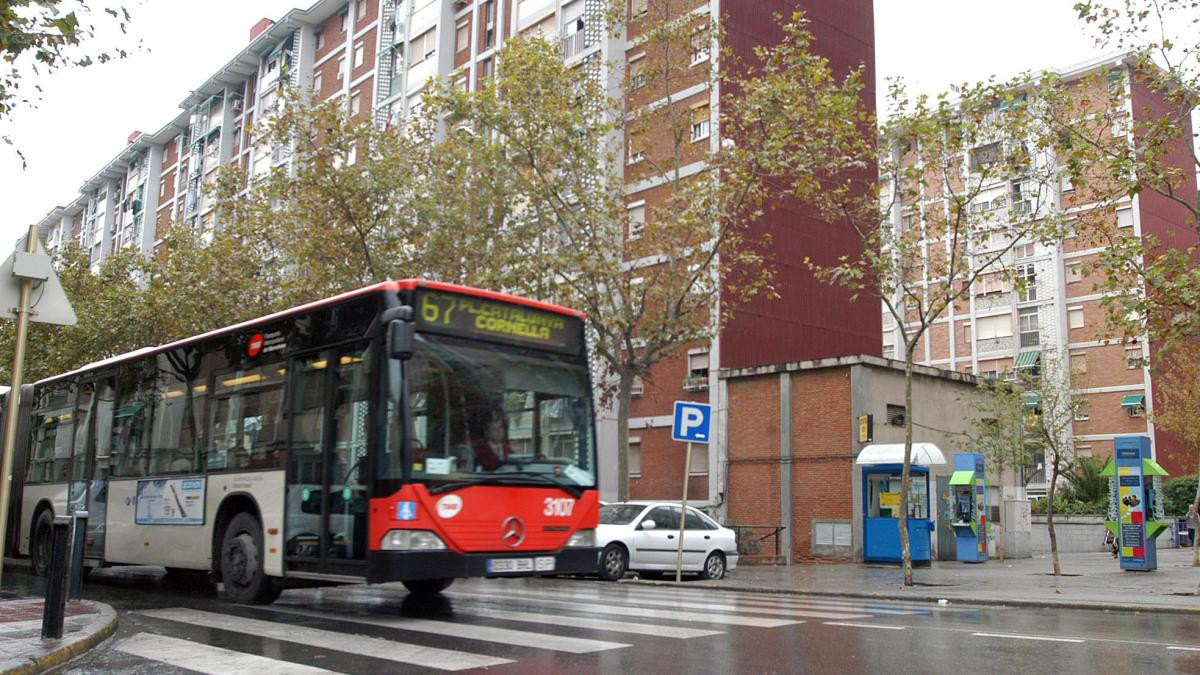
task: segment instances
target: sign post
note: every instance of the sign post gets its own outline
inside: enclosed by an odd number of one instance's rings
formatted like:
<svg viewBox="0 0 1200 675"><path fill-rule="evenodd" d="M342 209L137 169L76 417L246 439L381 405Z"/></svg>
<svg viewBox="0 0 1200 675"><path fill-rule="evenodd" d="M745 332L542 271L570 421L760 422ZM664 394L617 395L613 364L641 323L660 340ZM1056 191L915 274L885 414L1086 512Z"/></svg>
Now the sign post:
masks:
<svg viewBox="0 0 1200 675"><path fill-rule="evenodd" d="M675 580L680 583L682 572L682 562L688 494L688 482L690 471L692 442L709 443L711 423L711 404L676 401L674 407L674 419L672 429L672 440L686 442L681 507L679 518L679 526Z"/></svg>
<svg viewBox="0 0 1200 675"><path fill-rule="evenodd" d="M76 324L76 317L39 239L37 226L32 224L24 241L19 243L17 249L0 267L0 318L15 318L17 322L11 384L7 403L2 450L0 450L0 560L7 552L7 528L11 475L15 470L13 461L28 325L31 319L38 322L71 325ZM36 314L30 304L35 283L43 287L42 297L38 301ZM0 581L2 577L3 565L0 561Z"/></svg>

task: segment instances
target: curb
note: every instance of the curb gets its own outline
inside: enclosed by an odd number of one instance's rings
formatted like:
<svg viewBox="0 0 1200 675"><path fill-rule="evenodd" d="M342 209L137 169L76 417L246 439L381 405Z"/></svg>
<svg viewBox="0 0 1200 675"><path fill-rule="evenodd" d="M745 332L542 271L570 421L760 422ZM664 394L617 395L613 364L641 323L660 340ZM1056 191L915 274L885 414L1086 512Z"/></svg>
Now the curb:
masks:
<svg viewBox="0 0 1200 675"><path fill-rule="evenodd" d="M51 652L38 657L31 658L23 665L4 671L2 675L32 675L62 664L86 652L115 633L118 623L117 615L114 609L108 605L96 602L84 601L88 604L98 608L105 624L88 635L76 639Z"/></svg>
<svg viewBox="0 0 1200 675"><path fill-rule="evenodd" d="M1200 617L1200 606L1192 607L1165 605L1124 605L1113 603L1078 601L1051 601L1020 599L960 598L925 594L919 595L900 593L877 593L767 588L735 585L723 586L698 586L694 583L652 580L622 580L618 583L638 585L692 588L703 588L718 591L726 591L772 595L785 595L808 596L937 603L941 599L947 599L953 604L1042 608L1056 608L1124 612L1129 613L1171 613Z"/></svg>

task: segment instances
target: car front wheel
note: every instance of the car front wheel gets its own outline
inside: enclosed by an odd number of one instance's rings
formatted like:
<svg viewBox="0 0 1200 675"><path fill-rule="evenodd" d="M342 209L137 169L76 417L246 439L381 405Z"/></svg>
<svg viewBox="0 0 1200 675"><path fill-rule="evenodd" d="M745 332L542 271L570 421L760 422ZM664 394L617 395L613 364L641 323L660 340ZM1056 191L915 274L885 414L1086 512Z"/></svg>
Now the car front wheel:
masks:
<svg viewBox="0 0 1200 675"><path fill-rule="evenodd" d="M712 552L707 558L701 571L701 577L704 579L714 580L723 578L726 571L726 565L724 556L719 552Z"/></svg>
<svg viewBox="0 0 1200 675"><path fill-rule="evenodd" d="M622 578L628 569L629 559L627 551L620 544L610 544L601 552L599 576L602 580L614 581Z"/></svg>

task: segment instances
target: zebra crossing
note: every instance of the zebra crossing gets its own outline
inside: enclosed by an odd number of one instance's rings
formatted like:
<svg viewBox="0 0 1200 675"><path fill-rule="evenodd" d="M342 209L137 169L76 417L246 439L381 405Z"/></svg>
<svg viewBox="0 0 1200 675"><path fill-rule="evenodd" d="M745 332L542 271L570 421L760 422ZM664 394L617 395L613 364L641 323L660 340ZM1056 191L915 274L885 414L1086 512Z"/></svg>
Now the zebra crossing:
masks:
<svg viewBox="0 0 1200 675"><path fill-rule="evenodd" d="M794 639L795 627L812 622L851 630L859 626L900 627L870 622L896 617L930 615L941 608L922 605L755 594L672 587L561 581L538 583L493 580L457 583L440 598L417 603L400 586L365 586L288 592L274 605L266 607L219 606L202 609L173 607L135 611L137 631L119 638L112 648L129 660L124 666L171 673L171 668L206 673L286 673L455 671L504 666L547 668L587 667L588 662L571 659L598 658L647 645L684 644L699 647L733 632L762 631L761 638Z"/></svg>

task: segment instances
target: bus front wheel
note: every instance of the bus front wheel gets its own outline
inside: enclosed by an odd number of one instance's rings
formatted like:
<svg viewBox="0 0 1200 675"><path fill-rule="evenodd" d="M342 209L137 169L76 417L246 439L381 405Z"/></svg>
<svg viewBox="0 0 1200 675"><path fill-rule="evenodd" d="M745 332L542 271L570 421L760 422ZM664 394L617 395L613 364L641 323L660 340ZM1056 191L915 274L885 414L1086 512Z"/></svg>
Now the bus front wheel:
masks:
<svg viewBox="0 0 1200 675"><path fill-rule="evenodd" d="M222 539L220 562L222 582L226 599L232 602L246 604L269 604L277 598L280 592L278 584L266 575L263 569L263 537L260 524L254 516L243 512L235 515L225 530Z"/></svg>
<svg viewBox="0 0 1200 675"><path fill-rule="evenodd" d="M48 508L40 511L34 520L30 535L30 552L32 568L35 575L40 576L46 576L48 568L51 549L51 537L53 525L53 517L51 512Z"/></svg>

